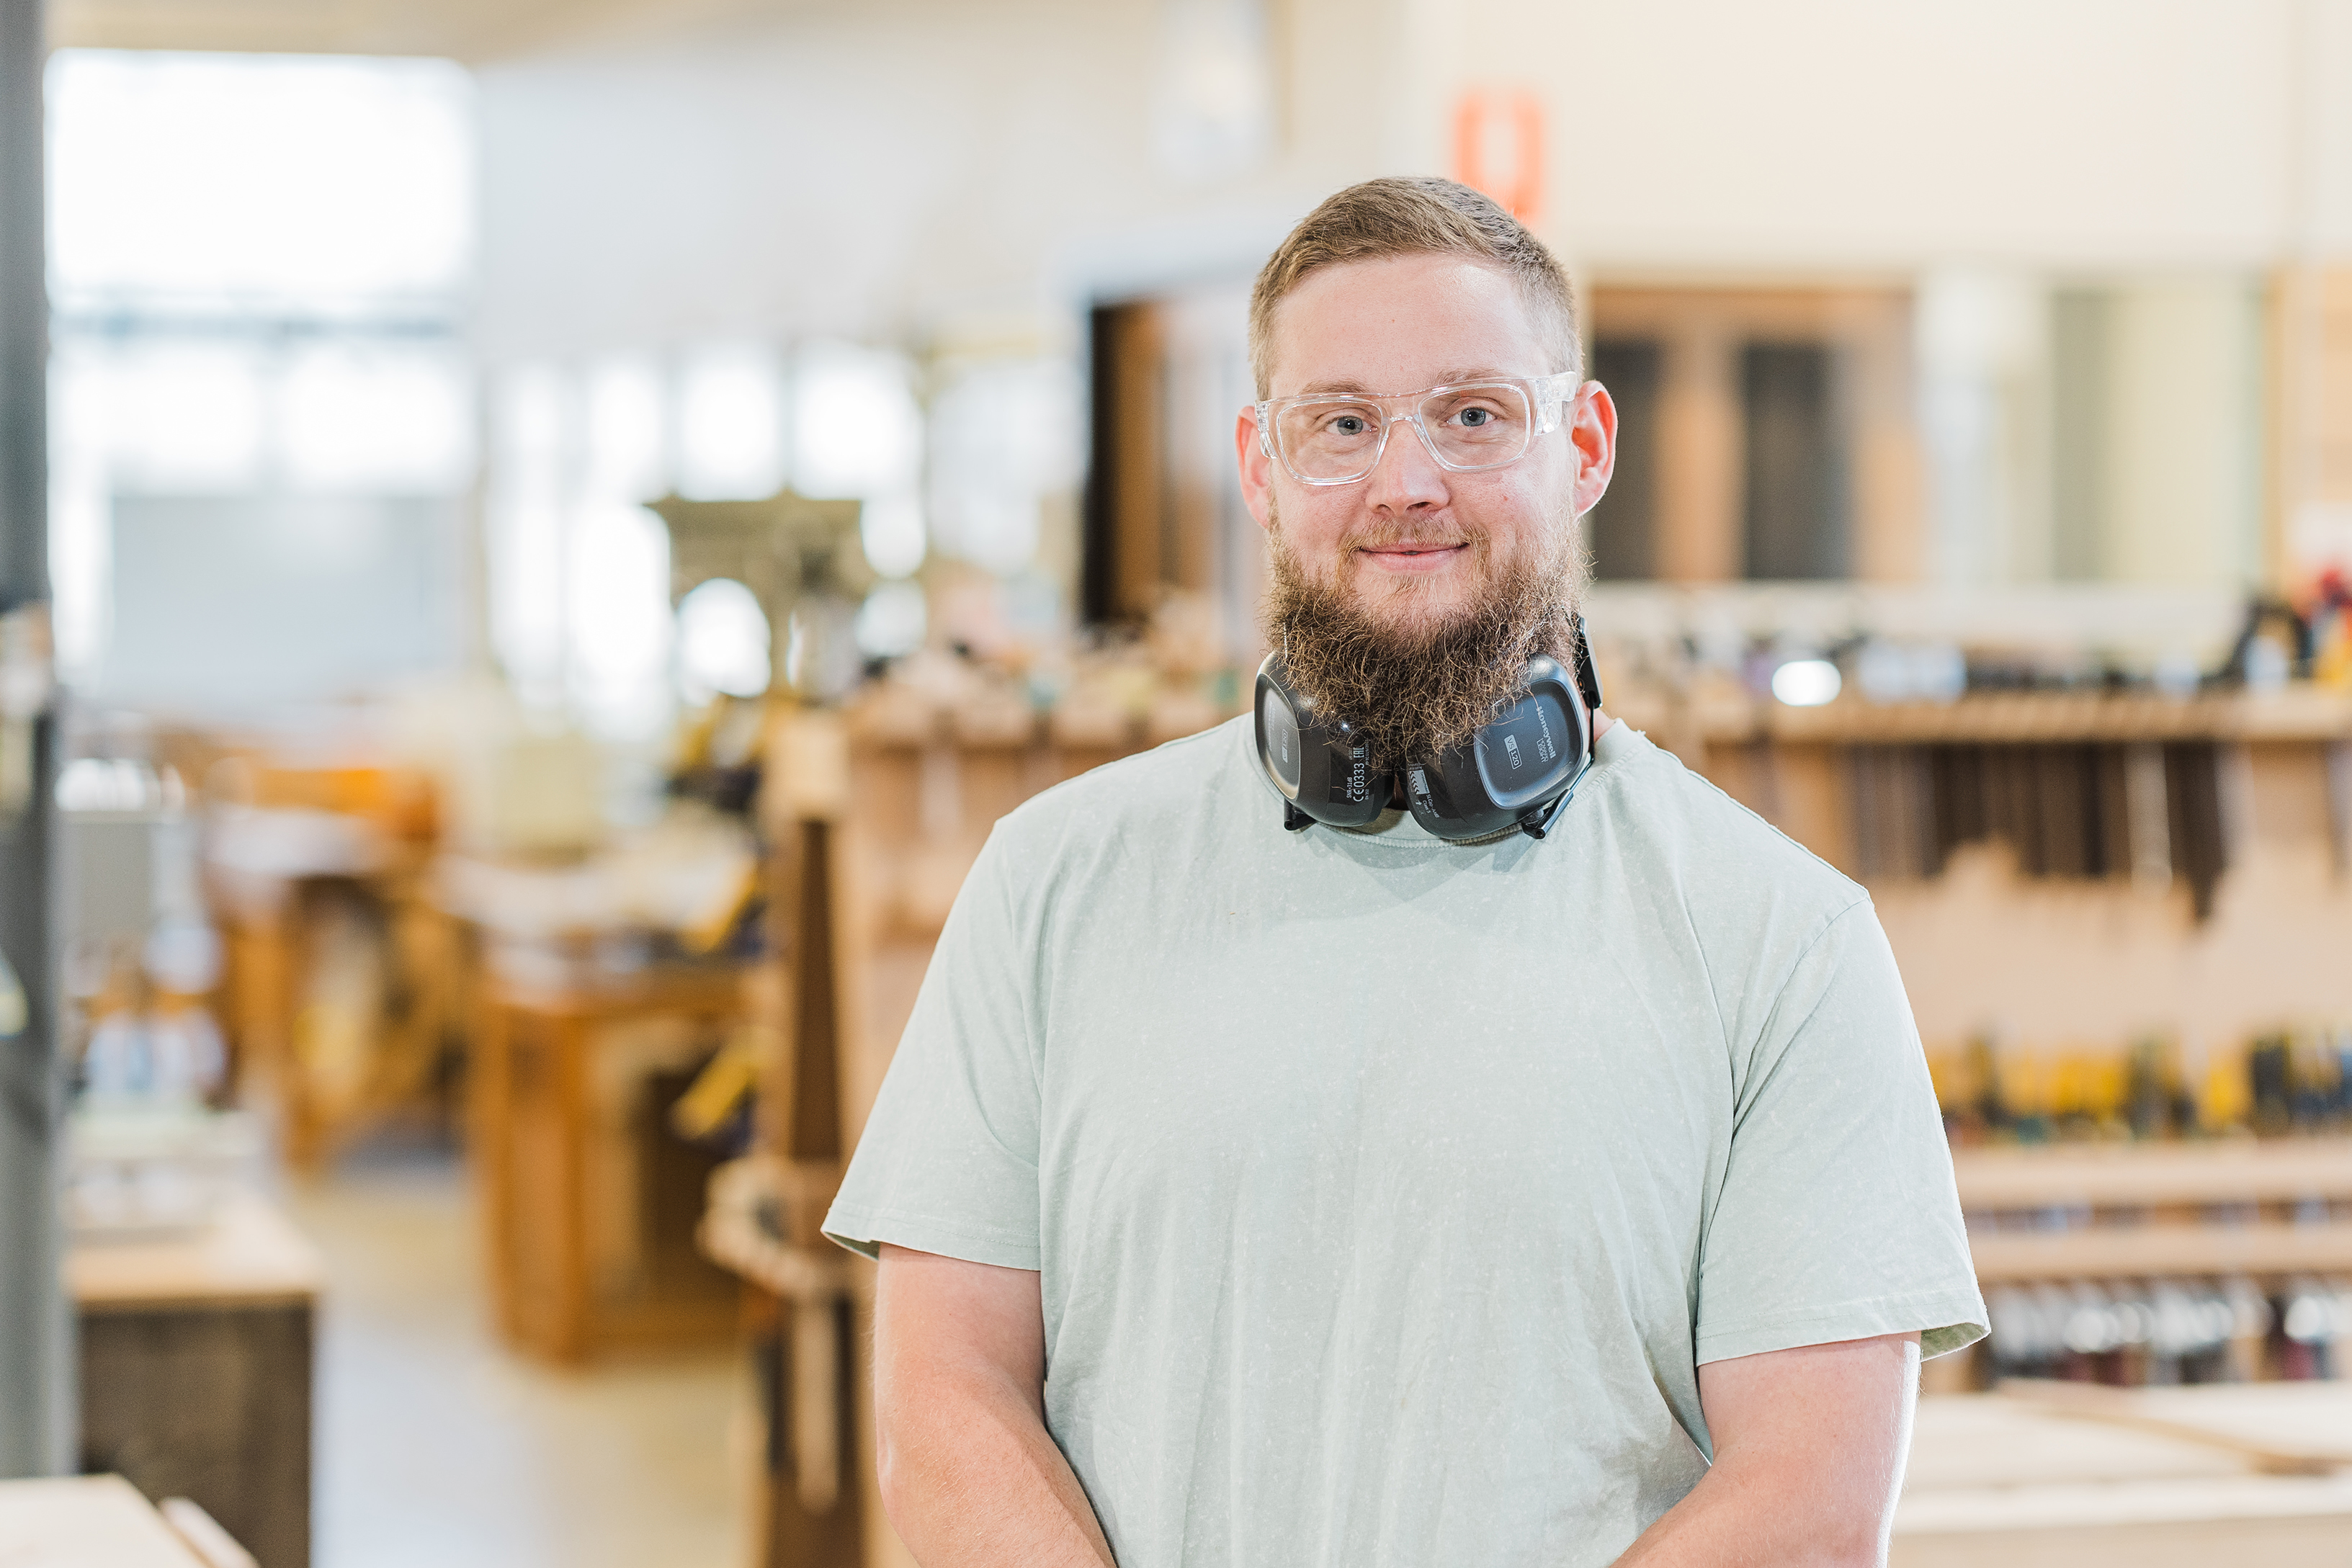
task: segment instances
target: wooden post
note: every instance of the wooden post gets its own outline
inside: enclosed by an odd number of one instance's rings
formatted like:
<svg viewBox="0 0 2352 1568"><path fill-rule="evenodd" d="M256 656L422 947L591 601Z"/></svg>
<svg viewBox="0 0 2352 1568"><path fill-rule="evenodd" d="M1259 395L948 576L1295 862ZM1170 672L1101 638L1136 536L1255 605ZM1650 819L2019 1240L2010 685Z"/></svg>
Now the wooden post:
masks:
<svg viewBox="0 0 2352 1568"><path fill-rule="evenodd" d="M519 1343L522 1333L514 1258L511 1060L515 1045L515 1018L511 1010L486 1000L478 1009L470 1077L472 1093L469 1148L483 1230L481 1238L499 1331L508 1343Z"/></svg>
<svg viewBox="0 0 2352 1568"><path fill-rule="evenodd" d="M769 989L780 1016L772 1034L781 1047L765 1073L762 1130L780 1173L784 1245L809 1259L808 1287L779 1299L775 1317L766 1537L757 1560L773 1568L856 1568L865 1562L866 1377L863 1361L871 1326L855 1299L826 1285L837 1250L821 1233L822 1220L839 1186L846 1154L842 1100L845 999L840 982L836 829L848 806L847 739L839 715L804 710L781 725L767 755L763 805L772 857L770 872L770 930L781 983Z"/></svg>
<svg viewBox="0 0 2352 1568"><path fill-rule="evenodd" d="M587 1147L592 1113L588 1103L588 1052L591 1047L589 1022L577 1010L568 1009L551 1020L546 1030L547 1067L552 1073L558 1144L557 1249L554 1261L558 1284L550 1348L556 1360L573 1364L584 1360L590 1349L590 1280L587 1202Z"/></svg>
<svg viewBox="0 0 2352 1568"><path fill-rule="evenodd" d="M1703 313L1678 323L1667 345L1659 406L1658 449L1664 458L1657 474L1656 570L1661 579L1680 583L1735 580L1742 575L1741 485L1742 439L1733 345L1720 325Z"/></svg>

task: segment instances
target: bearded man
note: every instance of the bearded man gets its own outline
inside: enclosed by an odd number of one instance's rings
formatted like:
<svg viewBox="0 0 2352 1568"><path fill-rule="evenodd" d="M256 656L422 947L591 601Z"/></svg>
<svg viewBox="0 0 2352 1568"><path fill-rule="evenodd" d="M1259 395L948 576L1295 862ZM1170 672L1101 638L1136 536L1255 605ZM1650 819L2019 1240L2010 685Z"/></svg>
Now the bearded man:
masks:
<svg viewBox="0 0 2352 1568"><path fill-rule="evenodd" d="M1567 780L1490 832L1423 792L1425 779L1479 751L1549 667L1577 663L1578 519L1607 486L1616 419L1605 390L1582 381L1568 281L1541 243L1486 197L1440 180L1380 180L1339 193L1306 218L1265 266L1251 307L1257 402L1237 423L1244 492L1272 549L1271 668L1255 715L1061 785L1002 821L961 892L826 1232L880 1260L875 1348L883 1499L922 1564L1143 1568L1874 1563L1884 1558L1919 1363L1985 1332L1934 1100L1896 969L1865 894L1621 724L1559 730L1584 709L1556 682L1547 726ZM1319 797L1265 747L1276 698L1295 734L1361 768Z"/></svg>

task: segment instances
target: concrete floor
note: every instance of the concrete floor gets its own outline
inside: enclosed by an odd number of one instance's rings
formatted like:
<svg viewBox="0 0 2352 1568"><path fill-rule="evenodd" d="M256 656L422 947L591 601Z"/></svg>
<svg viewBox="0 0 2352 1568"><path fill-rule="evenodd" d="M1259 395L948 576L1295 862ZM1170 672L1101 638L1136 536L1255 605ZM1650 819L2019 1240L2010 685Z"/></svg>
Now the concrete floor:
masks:
<svg viewBox="0 0 2352 1568"><path fill-rule="evenodd" d="M446 1152L377 1151L358 1155L323 1182L285 1192L292 1215L325 1254L330 1280L319 1344L314 1483L315 1568L739 1568L744 1560L736 1451L748 1398L740 1361L725 1354L641 1360L562 1373L511 1355L493 1340L463 1165Z"/></svg>

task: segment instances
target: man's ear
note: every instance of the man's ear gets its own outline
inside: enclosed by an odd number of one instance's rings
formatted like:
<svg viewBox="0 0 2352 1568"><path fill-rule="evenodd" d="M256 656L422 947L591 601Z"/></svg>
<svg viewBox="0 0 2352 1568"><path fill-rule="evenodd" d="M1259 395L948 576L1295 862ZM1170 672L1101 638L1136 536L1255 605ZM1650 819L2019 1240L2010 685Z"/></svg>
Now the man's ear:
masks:
<svg viewBox="0 0 2352 1568"><path fill-rule="evenodd" d="M1256 411L1254 407L1244 407L1237 416L1235 437L1240 485L1246 507L1262 529L1268 527L1272 509L1271 465L1259 436Z"/></svg>
<svg viewBox="0 0 2352 1568"><path fill-rule="evenodd" d="M1612 398L1603 385L1592 381L1572 404L1568 434L1579 456L1579 469L1573 490L1573 510L1580 516L1591 509L1603 496L1612 475L1616 452L1617 417Z"/></svg>

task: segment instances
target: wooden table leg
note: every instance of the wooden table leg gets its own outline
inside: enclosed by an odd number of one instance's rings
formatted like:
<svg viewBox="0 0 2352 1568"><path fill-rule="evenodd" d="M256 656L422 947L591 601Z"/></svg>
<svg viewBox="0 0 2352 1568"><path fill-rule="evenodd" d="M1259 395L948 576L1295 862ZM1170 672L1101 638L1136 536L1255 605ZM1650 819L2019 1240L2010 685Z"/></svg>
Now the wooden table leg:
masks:
<svg viewBox="0 0 2352 1568"><path fill-rule="evenodd" d="M585 1018L569 1013L554 1023L551 1041L560 1142L556 1264L559 1286L551 1353L560 1361L577 1362L585 1358L592 1345L586 1188L588 1147L592 1133L586 1079L590 1029Z"/></svg>
<svg viewBox="0 0 2352 1568"><path fill-rule="evenodd" d="M520 1343L523 1329L513 1261L514 1234L511 1140L513 1019L508 1009L488 998L480 1009L472 1074L471 1152L479 1204L495 1322L509 1344Z"/></svg>

